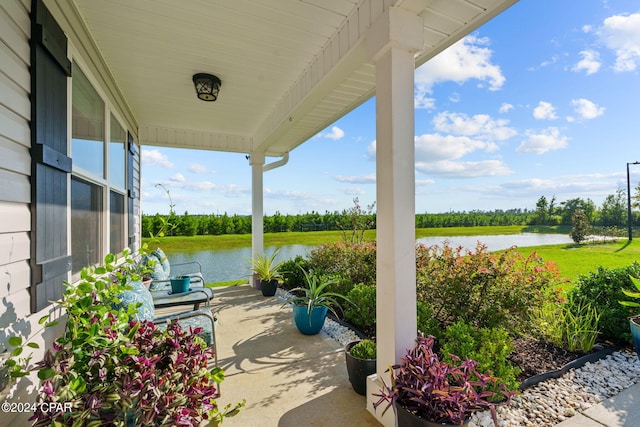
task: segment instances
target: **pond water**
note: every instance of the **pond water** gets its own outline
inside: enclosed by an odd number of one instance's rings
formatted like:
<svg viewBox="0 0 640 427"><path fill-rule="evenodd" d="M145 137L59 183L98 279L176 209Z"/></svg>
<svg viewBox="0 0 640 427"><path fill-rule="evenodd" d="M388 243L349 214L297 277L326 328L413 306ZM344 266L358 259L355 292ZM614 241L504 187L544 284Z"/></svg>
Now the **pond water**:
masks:
<svg viewBox="0 0 640 427"><path fill-rule="evenodd" d="M194 261L198 261L202 265L204 278L208 282L215 282L242 279L248 279L250 273L251 246L233 249L216 249L188 252L168 252L167 256L172 264ZM556 234L521 233L512 235L461 236L441 237L428 237L417 239L417 242L428 246L435 245L441 245L447 239L452 247L462 246L473 251L478 241L486 245L489 251L501 250L514 246L522 247L544 245L573 243L568 235ZM293 258L297 255L306 256L315 246L298 244L281 246L277 260L284 260ZM265 246L265 254L270 255L277 248L272 246Z"/></svg>

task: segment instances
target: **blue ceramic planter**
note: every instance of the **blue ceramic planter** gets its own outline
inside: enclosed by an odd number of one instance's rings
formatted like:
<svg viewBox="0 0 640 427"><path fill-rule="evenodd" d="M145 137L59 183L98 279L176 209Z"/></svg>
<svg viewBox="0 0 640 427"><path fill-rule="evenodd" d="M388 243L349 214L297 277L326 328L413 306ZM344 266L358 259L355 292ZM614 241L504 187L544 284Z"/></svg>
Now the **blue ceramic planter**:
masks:
<svg viewBox="0 0 640 427"><path fill-rule="evenodd" d="M170 278L171 286L172 290L172 294L187 292L189 290L190 280L190 276L179 276Z"/></svg>
<svg viewBox="0 0 640 427"><path fill-rule="evenodd" d="M635 349L639 359L640 359L640 316L630 318L630 328L633 341Z"/></svg>
<svg viewBox="0 0 640 427"><path fill-rule="evenodd" d="M314 335L320 332L324 324L328 309L326 306L314 307L311 313L311 317L308 316L307 306L303 306L293 305L294 320L296 325L300 332L306 335Z"/></svg>

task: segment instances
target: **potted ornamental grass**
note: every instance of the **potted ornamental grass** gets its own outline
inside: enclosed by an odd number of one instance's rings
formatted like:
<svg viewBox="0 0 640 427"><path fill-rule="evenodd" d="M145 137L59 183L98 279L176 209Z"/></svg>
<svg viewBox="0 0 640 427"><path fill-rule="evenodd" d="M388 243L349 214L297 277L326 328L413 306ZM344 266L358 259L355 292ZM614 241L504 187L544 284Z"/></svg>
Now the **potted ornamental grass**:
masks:
<svg viewBox="0 0 640 427"><path fill-rule="evenodd" d="M376 372L376 343L368 338L363 340L351 342L345 346L345 356L348 375L349 380L355 392L361 395L366 395L366 381L367 377Z"/></svg>
<svg viewBox="0 0 640 427"><path fill-rule="evenodd" d="M256 254L251 261L251 269L255 277L259 282L259 287L264 296L274 296L277 290L278 285L282 278L281 269L283 261L276 262L275 258L276 258L280 249L276 249L271 256Z"/></svg>
<svg viewBox="0 0 640 427"><path fill-rule="evenodd" d="M383 414L390 406L396 411L398 427L417 426L468 425L470 416L476 411L490 410L495 425L498 426L495 408L497 400L504 404L508 404L515 393L506 389L499 379L492 376L488 373L481 373L476 370L477 362L467 359L463 361L452 354L453 363L442 362L433 349L435 340L433 336L421 336L416 338L415 346L407 352L401 364L391 367L391 384L387 385L383 379L383 386L378 394L373 394L380 399L372 405L376 408L386 404ZM502 395L488 389L498 389Z"/></svg>
<svg viewBox="0 0 640 427"><path fill-rule="evenodd" d="M339 293L330 291L330 286L338 282L334 279L326 276L322 276L315 274L311 274L302 268L305 277L306 287L297 287L291 290L291 296L286 300L282 306L291 305L293 309L294 320L296 325L300 332L306 335L313 335L319 333L323 326L328 312L330 311L334 316L338 317L336 310L343 311L340 301L350 304L355 305L350 299Z"/></svg>

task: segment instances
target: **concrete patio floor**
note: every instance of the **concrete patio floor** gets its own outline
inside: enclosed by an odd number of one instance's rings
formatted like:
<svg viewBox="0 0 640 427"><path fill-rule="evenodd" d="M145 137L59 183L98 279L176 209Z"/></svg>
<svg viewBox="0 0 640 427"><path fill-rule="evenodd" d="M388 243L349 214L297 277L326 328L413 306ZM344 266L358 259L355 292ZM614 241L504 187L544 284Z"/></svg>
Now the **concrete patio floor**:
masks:
<svg viewBox="0 0 640 427"><path fill-rule="evenodd" d="M219 318L216 333L219 366L225 370L225 379L221 386L222 397L218 401L221 406L246 399L246 406L234 417L225 419L223 426L263 427L312 426L381 426L365 407L365 398L354 392L348 380L345 363L344 349L335 341L322 332L314 336L303 336L294 325L290 307L280 309L281 301L275 297L266 297L248 285L216 288L212 308Z"/></svg>
<svg viewBox="0 0 640 427"><path fill-rule="evenodd" d="M266 297L248 285L215 288L215 297L212 302L212 310L219 317L216 333L219 366L225 370L226 377L221 387L222 396L218 401L221 406L246 399L246 405L236 416L225 419L223 425L248 427L331 426L382 426L365 408L365 398L353 392L347 376L343 347L323 332L314 336L303 336L294 325L290 308L280 308L282 302L275 297ZM563 427L628 427L640 425L640 406L637 401L640 394L640 383L559 424Z"/></svg>

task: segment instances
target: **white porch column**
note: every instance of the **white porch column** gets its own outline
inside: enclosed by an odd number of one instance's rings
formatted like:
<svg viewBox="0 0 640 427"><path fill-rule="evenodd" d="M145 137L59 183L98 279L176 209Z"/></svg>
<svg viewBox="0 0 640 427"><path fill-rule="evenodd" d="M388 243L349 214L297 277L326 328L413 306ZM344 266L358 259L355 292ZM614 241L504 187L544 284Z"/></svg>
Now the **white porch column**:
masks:
<svg viewBox="0 0 640 427"><path fill-rule="evenodd" d="M376 65L376 162L377 208L377 375L389 383L388 366L399 363L407 348L413 345L417 333L416 318L415 215L414 82L414 53L422 48L422 19L406 11L392 7L372 28L367 37L367 45L371 56ZM380 409L373 414L386 426L395 426L395 418L391 409L382 418ZM372 380L367 382L368 408L372 411L371 402L377 400L370 394L378 392L379 384Z"/></svg>
<svg viewBox="0 0 640 427"><path fill-rule="evenodd" d="M254 152L250 154L250 163L252 171L252 255L253 259L257 255L263 255L264 251L264 241L263 218L264 211L263 204L263 170L265 161L265 157L264 153Z"/></svg>

